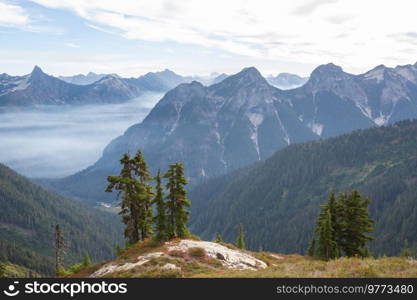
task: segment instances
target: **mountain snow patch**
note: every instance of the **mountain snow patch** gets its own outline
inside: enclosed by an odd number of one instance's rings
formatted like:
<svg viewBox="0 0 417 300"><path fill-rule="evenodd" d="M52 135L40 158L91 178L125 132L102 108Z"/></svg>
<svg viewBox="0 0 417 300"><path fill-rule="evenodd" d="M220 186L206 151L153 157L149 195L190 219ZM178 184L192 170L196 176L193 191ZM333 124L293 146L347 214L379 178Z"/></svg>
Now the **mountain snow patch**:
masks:
<svg viewBox="0 0 417 300"><path fill-rule="evenodd" d="M257 128L263 121L264 120L264 116L262 114L256 113L249 113L248 116L248 118L253 125L253 126Z"/></svg>
<svg viewBox="0 0 417 300"><path fill-rule="evenodd" d="M253 130L252 134L251 134L250 138L254 144L258 156L258 160L261 160L260 154L260 150L258 140L258 126L263 123L264 117L262 114L256 113L249 113L247 116L249 120L253 126L252 130Z"/></svg>
<svg viewBox="0 0 417 300"><path fill-rule="evenodd" d="M314 133L318 135L319 136L321 136L323 131L324 127L322 124L313 122L314 123L309 123L308 126L312 131Z"/></svg>
<svg viewBox="0 0 417 300"><path fill-rule="evenodd" d="M380 116L376 118L373 119L374 123L379 126L383 126L383 125L387 124L388 120L389 120L389 116L385 116L381 114L380 115Z"/></svg>

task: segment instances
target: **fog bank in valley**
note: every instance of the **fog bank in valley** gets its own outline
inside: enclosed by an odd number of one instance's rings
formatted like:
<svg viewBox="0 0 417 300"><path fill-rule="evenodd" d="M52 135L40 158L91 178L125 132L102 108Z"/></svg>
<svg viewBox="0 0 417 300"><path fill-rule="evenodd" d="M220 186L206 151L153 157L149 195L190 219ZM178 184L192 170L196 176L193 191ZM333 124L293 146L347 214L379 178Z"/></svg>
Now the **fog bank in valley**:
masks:
<svg viewBox="0 0 417 300"><path fill-rule="evenodd" d="M105 146L114 138L122 134L129 126L142 121L149 111L163 95L161 94L149 93L123 104L76 106L44 106L33 108L0 108L0 161L25 176L36 178L53 178L66 176L85 168L95 162L100 156Z"/></svg>

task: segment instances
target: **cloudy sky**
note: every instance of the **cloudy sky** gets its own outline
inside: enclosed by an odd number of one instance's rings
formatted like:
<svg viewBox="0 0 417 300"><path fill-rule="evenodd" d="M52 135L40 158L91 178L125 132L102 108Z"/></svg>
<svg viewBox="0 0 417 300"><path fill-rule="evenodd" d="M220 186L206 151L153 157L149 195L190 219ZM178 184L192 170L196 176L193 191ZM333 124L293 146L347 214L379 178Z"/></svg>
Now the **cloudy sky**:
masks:
<svg viewBox="0 0 417 300"><path fill-rule="evenodd" d="M23 74L30 72L34 65L38 64L48 73L56 75L67 75L91 71L117 73L124 76L137 76L143 73L168 68L182 74L207 74L215 71L233 73L246 66L256 66L265 75L272 73L291 72L306 76L319 64L334 62L349 72L360 73L380 64L392 66L417 62L417 2L413 0L291 0L284 1L266 0L100 0L0 0L0 73Z"/></svg>

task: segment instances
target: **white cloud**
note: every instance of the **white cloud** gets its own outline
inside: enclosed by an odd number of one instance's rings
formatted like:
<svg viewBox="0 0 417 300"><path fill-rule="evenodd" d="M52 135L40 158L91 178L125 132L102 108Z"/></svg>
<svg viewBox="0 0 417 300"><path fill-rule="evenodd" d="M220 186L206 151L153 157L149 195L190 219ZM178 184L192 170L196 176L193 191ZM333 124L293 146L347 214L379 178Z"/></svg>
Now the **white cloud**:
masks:
<svg viewBox="0 0 417 300"><path fill-rule="evenodd" d="M0 26L11 27L20 27L29 24L30 20L28 16L24 10L20 7L18 6L0 2Z"/></svg>
<svg viewBox="0 0 417 300"><path fill-rule="evenodd" d="M196 0L169 1L163 0L88 0L31 0L41 5L51 8L69 10L83 18L92 26L102 30L121 35L128 39L156 42L167 41L204 46L258 59L319 64L331 61L344 66L346 70L364 70L384 62L384 58L396 56L398 63L409 63L416 61L417 49L409 52L411 43L399 43L396 37L411 31L417 27L415 15L417 4L415 0L384 0L374 1L352 0L348 1L336 0L300 0L286 1L264 0L212 0L208 1Z"/></svg>
<svg viewBox="0 0 417 300"><path fill-rule="evenodd" d="M29 12L22 7L14 4L10 4L10 2L0 2L0 27L8 27L17 28L24 31L39 33L47 33L57 35L61 35L63 32L61 28L48 26L48 24L38 24L46 21L42 15L36 15L36 17L32 17Z"/></svg>

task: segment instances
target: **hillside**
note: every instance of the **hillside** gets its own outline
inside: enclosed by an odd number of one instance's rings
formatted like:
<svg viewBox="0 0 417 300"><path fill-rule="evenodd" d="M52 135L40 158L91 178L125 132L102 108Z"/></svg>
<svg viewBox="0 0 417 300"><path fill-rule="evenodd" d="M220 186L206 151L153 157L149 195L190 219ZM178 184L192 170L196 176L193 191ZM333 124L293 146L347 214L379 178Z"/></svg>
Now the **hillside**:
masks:
<svg viewBox="0 0 417 300"><path fill-rule="evenodd" d="M376 223L373 242L370 247L374 254L397 255L407 239L410 248L417 249L417 121L403 121L391 126L361 130L334 138L301 144L294 144L276 153L270 158L252 167L210 180L192 190L189 196L192 202L191 230L206 239L212 239L217 231L228 241L233 241L238 224L242 223L246 232L247 244L250 249L262 249L287 253L304 253L313 232L314 224L320 204L326 201L330 190L342 191L357 189L372 200L370 208L371 215Z"/></svg>
<svg viewBox="0 0 417 300"><path fill-rule="evenodd" d="M116 260L91 266L70 277L114 277L118 278L135 277L160 278L165 277L223 278L227 277L234 278L238 277L247 278L263 277L267 278L294 277L307 278L318 277L417 277L417 261L410 258L387 257L375 259L341 258L327 262L308 257L304 257L296 254L290 255L284 255L266 252L255 252L238 249L234 246L229 244L192 240L174 240L164 244L149 240L137 244L122 253Z"/></svg>
<svg viewBox="0 0 417 300"><path fill-rule="evenodd" d="M72 200L65 199L57 195L48 192L13 171L0 163L0 261L5 261L22 266L35 271L40 274L49 275L53 274L54 265L53 261L54 249L54 230L56 223L61 225L68 247L65 262L69 264L80 261L87 252L94 262L112 258L114 254L114 245L122 242L122 228L118 215L102 212Z"/></svg>

